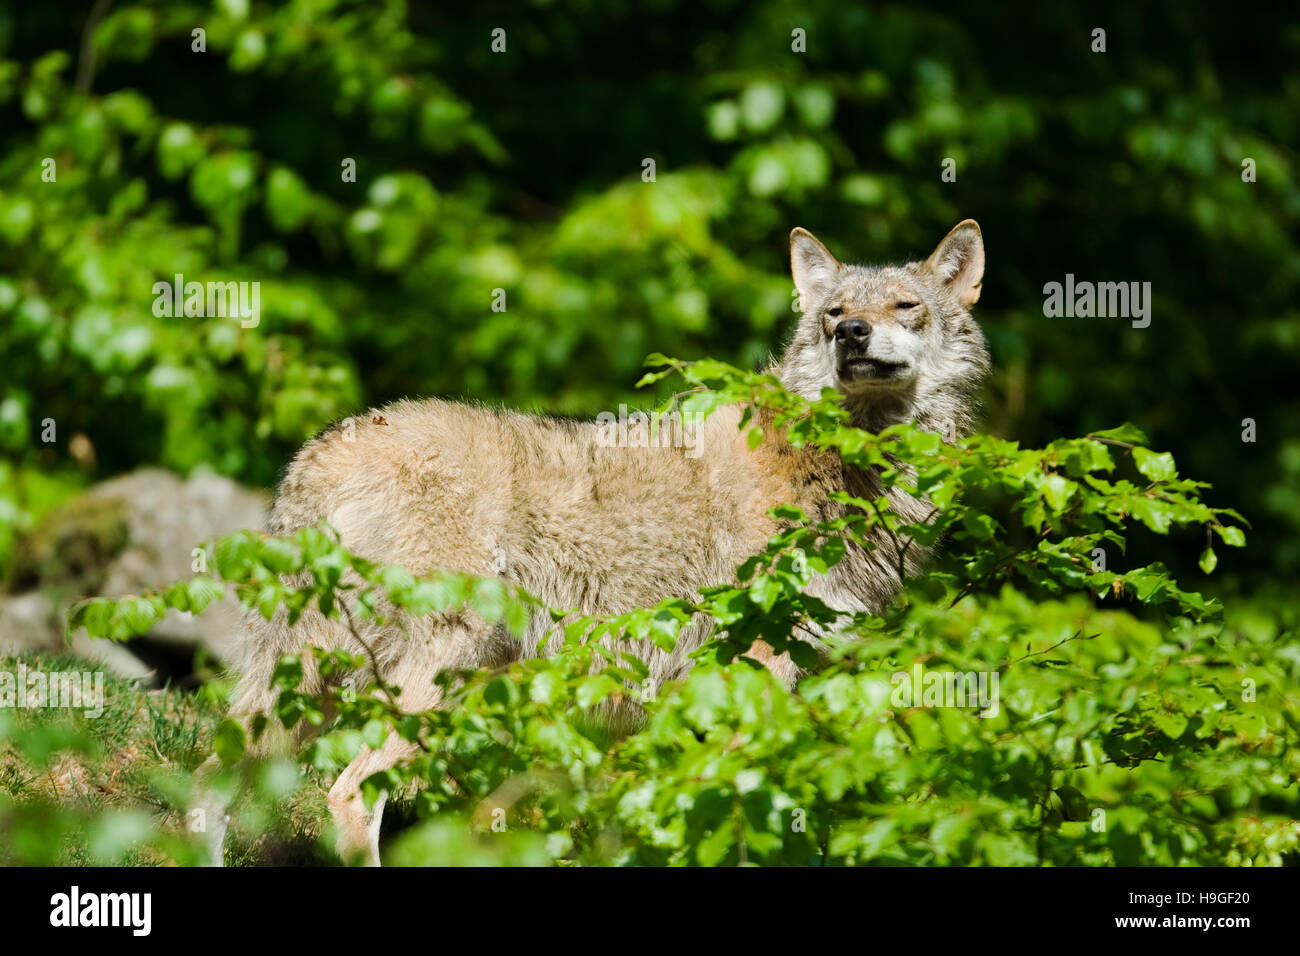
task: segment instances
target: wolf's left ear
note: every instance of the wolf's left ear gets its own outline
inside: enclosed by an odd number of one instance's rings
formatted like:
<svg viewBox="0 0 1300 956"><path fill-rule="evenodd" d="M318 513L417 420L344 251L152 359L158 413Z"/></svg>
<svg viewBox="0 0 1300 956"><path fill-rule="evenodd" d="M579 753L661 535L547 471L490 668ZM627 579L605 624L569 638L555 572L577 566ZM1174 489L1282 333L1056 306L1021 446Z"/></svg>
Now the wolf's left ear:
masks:
<svg viewBox="0 0 1300 956"><path fill-rule="evenodd" d="M955 226L941 242L926 262L927 267L951 288L963 306L969 307L979 300L981 291L985 260L981 230L975 220L967 219Z"/></svg>

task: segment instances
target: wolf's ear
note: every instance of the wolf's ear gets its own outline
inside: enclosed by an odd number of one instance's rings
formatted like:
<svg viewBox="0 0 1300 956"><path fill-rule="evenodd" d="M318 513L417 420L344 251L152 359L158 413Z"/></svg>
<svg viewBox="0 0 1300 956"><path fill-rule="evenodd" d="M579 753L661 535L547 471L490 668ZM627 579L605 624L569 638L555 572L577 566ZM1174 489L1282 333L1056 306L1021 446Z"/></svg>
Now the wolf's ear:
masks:
<svg viewBox="0 0 1300 956"><path fill-rule="evenodd" d="M792 276L805 310L811 308L813 303L820 301L830 292L836 274L841 268L840 264L824 245L809 232L801 227L796 227L790 235Z"/></svg>
<svg viewBox="0 0 1300 956"><path fill-rule="evenodd" d="M969 307L979 300L981 291L985 260L981 230L975 220L967 219L955 226L941 242L926 262L926 267L950 287L963 306Z"/></svg>

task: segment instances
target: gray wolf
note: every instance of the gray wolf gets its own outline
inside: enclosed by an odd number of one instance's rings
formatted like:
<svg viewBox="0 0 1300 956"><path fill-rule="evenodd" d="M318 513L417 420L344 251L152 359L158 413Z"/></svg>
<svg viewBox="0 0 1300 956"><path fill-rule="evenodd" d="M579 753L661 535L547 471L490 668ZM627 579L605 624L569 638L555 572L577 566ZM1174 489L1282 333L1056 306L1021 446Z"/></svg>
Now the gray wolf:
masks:
<svg viewBox="0 0 1300 956"><path fill-rule="evenodd" d="M444 569L507 579L554 608L612 615L733 579L737 566L761 549L780 526L768 509L790 502L820 521L844 513L827 495L837 490L872 499L882 492L876 479L823 451L795 448L774 429L752 450L739 429L740 407L719 409L698 427L696 456L683 448L608 446L598 424L556 420L480 406L430 400L397 402L361 416L351 428L333 427L300 449L279 487L267 530L278 535L328 521L347 548L365 557L425 574ZM969 310L979 297L985 259L981 231L973 220L956 225L927 259L898 266L843 265L810 233L800 228L791 233L791 268L803 315L774 371L790 391L816 399L827 386L839 390L854 425L874 431L909 419L951 439L969 432L976 389L989 364L984 339ZM363 635L406 711L424 710L440 704L433 676L445 669L474 669L535 655L551 620L540 614L521 639L468 614L405 620L403 628L369 628ZM255 616L245 638L233 714L247 721L270 710L277 694L268 681L279 657L310 645L359 649L345 626L315 612L290 627L282 614L269 622ZM328 791L342 856L379 864L378 833L383 803L367 814L359 791L360 781L409 757L413 746L394 736L376 750L364 750ZM855 548L808 590L844 614L879 609L899 587L900 569L894 551ZM703 620L686 627L674 651L644 648L653 681L681 678L709 629ZM801 674L788 656L757 645L751 653L790 687ZM892 507L907 521L926 520L926 502L891 488ZM915 574L927 555L920 547L909 549L902 572ZM319 690L323 680L305 656L305 690Z"/></svg>

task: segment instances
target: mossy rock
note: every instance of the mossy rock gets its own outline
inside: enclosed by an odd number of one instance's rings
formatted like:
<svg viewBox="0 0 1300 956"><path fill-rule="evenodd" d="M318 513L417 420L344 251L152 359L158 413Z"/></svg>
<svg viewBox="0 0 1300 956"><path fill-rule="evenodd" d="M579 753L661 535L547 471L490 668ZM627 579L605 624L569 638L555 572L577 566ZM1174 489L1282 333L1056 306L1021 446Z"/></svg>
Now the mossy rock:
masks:
<svg viewBox="0 0 1300 956"><path fill-rule="evenodd" d="M93 593L102 583L106 567L129 543L129 530L125 503L117 499L82 495L56 508L20 543L10 583L10 590L17 591L39 588L73 586L85 593Z"/></svg>

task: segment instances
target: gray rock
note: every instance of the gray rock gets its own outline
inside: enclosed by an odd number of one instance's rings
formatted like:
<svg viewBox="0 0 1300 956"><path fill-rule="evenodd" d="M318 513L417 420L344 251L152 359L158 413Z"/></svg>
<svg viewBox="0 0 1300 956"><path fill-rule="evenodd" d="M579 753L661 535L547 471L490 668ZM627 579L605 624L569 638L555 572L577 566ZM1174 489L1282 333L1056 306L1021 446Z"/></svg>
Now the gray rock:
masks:
<svg viewBox="0 0 1300 956"><path fill-rule="evenodd" d="M121 644L89 638L82 629L65 643L62 638L62 613L51 598L42 592L31 592L17 596L0 596L0 654L37 653L62 653L100 664L113 673L130 678L151 678L153 670Z"/></svg>
<svg viewBox="0 0 1300 956"><path fill-rule="evenodd" d="M15 581L22 592L0 598L0 653L34 651L78 653L128 676L139 676L150 669L130 647L88 638L82 628L72 636L71 648L64 642L62 621L68 607L82 596L139 594L194 576L195 550L204 542L246 528L262 529L269 500L266 494L213 474L197 474L186 481L169 472L151 468L132 472L95 486L51 514L29 538L19 556ZM242 608L229 594L199 615L171 611L148 636L148 644L172 650L178 659L189 659L201 648L223 662L231 660L233 638L244 625Z"/></svg>

